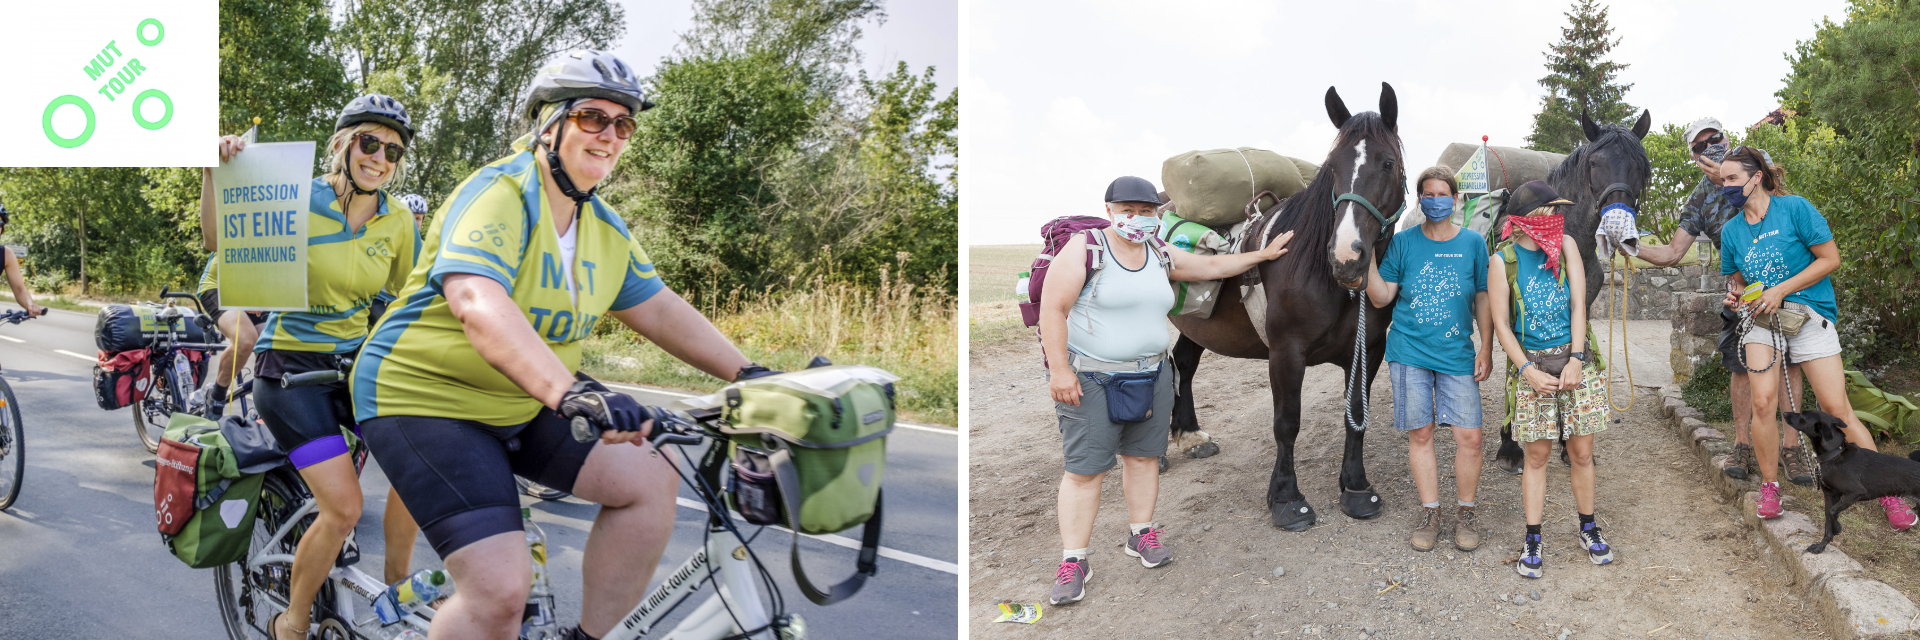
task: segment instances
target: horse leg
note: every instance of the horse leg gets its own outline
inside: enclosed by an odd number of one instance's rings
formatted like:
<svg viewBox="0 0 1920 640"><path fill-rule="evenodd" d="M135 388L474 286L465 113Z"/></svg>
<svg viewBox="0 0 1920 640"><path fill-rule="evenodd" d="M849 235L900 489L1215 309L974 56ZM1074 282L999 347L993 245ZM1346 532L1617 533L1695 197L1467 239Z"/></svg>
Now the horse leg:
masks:
<svg viewBox="0 0 1920 640"><path fill-rule="evenodd" d="M1295 471L1294 446L1299 431L1301 406L1300 395L1305 367L1297 353L1281 353L1292 348L1275 349L1269 363L1269 369L1274 409L1274 431L1276 455L1267 497L1273 525L1289 531L1306 531L1317 521L1317 515L1298 489Z"/></svg>
<svg viewBox="0 0 1920 640"><path fill-rule="evenodd" d="M1512 436L1512 426L1509 421L1500 428L1501 443L1495 458L1496 468L1510 475L1521 475L1524 454L1521 448Z"/></svg>
<svg viewBox="0 0 1920 640"><path fill-rule="evenodd" d="M1170 436L1174 448L1183 450L1189 458L1205 458L1219 453L1218 445L1211 440L1210 435L1199 429L1192 391L1192 378L1206 349L1183 334L1174 345L1172 352L1173 368L1177 375L1178 387L1171 421Z"/></svg>
<svg viewBox="0 0 1920 640"><path fill-rule="evenodd" d="M1340 505L1343 512L1350 517L1363 520L1378 517L1383 511L1379 496L1372 488L1366 477L1363 458L1365 432L1345 427L1346 439L1341 473L1339 477L1341 490ZM1384 354L1378 349L1373 349L1367 362L1361 364L1366 368L1363 384L1370 388ZM1348 407L1358 422L1369 408L1364 401L1367 394L1357 393L1348 399Z"/></svg>

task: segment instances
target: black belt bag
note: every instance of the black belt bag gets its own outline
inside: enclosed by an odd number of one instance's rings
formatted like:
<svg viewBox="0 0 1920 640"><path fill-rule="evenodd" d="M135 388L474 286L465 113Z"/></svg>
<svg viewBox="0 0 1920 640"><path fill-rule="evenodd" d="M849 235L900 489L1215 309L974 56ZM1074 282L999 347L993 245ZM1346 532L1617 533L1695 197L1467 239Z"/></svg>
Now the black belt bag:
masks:
<svg viewBox="0 0 1920 640"><path fill-rule="evenodd" d="M1083 373L1105 390L1109 421L1117 423L1127 424L1143 422L1151 418L1157 379L1165 365L1164 361L1151 371L1109 372L1091 372Z"/></svg>

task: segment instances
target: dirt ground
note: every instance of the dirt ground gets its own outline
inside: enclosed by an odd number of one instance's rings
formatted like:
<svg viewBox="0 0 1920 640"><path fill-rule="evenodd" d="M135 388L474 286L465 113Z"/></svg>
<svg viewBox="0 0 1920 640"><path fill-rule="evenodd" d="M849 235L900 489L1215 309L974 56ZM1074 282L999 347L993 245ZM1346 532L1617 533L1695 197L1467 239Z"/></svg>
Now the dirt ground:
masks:
<svg viewBox="0 0 1920 640"><path fill-rule="evenodd" d="M1486 458L1477 503L1486 542L1472 554L1455 551L1446 532L1435 552L1414 552L1407 543L1419 502L1406 463L1407 439L1392 428L1389 385L1384 366L1373 388L1366 460L1368 475L1388 508L1370 522L1348 519L1334 503L1340 450L1341 369L1325 364L1308 371L1297 456L1301 489L1320 511L1320 523L1304 533L1272 528L1264 500L1275 449L1265 363L1207 355L1194 379L1199 420L1221 446L1220 455L1200 460L1174 453L1174 465L1161 481L1157 519L1167 530L1175 562L1149 571L1121 552L1126 520L1117 468L1106 480L1093 546L1088 597L1078 604L1046 608L1037 625L992 624L998 602L1044 603L1060 555L1055 506L1060 470L1060 442L1036 348L1028 337L973 344L971 366L971 584L968 614L975 637L1091 637L1584 638L1811 638L1824 636L1788 575L1774 571L1760 544L1701 478L1690 453L1657 420L1652 388L1668 381L1665 320L1633 324L1633 362L1641 400L1598 438L1598 518L1618 552L1611 566L1590 565L1573 534L1577 522L1567 468L1556 461L1549 465L1545 578L1527 581L1511 569L1525 529L1517 479L1493 467L1503 399L1501 374L1482 384ZM1437 435L1443 503L1452 505L1454 444L1449 434Z"/></svg>

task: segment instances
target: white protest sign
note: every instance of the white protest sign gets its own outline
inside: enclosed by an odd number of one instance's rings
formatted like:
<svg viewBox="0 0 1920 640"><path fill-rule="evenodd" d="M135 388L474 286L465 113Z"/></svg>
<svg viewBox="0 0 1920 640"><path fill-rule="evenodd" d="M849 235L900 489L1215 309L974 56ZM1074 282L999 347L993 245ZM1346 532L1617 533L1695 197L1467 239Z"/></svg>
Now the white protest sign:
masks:
<svg viewBox="0 0 1920 640"><path fill-rule="evenodd" d="M1486 150L1484 146L1475 152L1455 175L1459 191L1463 193L1470 192L1478 192L1483 193L1489 190Z"/></svg>
<svg viewBox="0 0 1920 640"><path fill-rule="evenodd" d="M217 220L220 300L222 308L265 311L307 311L307 216L311 187L315 142L288 142L253 144L213 171Z"/></svg>

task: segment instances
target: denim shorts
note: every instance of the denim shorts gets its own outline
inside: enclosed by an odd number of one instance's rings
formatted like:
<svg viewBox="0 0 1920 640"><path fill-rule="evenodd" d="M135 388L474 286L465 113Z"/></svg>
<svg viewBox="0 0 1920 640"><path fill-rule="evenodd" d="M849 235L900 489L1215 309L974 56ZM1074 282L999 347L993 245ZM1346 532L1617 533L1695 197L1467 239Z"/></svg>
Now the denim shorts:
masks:
<svg viewBox="0 0 1920 640"><path fill-rule="evenodd" d="M1433 424L1442 424L1462 428L1479 429L1482 421L1481 399L1478 385L1471 375L1450 375L1396 362L1388 362L1393 392L1395 428L1401 431L1411 431Z"/></svg>

